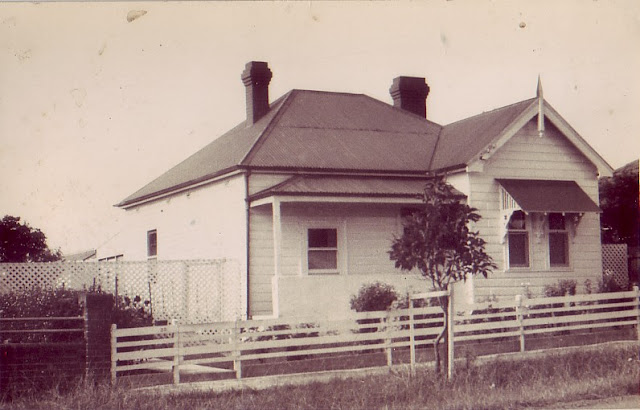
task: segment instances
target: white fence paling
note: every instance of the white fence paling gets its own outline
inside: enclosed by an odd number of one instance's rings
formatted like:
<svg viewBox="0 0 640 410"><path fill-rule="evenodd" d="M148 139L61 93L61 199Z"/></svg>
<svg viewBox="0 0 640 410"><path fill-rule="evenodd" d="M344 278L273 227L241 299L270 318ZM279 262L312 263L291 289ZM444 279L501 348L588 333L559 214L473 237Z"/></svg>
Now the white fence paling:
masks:
<svg viewBox="0 0 640 410"><path fill-rule="evenodd" d="M238 321L191 325L174 324L169 326L126 329L112 328L112 377L114 381L119 374L134 370L172 370L174 383L180 383L180 367L187 365L209 366L209 370L222 366L241 379L243 362L277 358L304 356L322 357L353 352L376 351L386 355L388 366L393 366L393 349L409 348L412 368L415 364L415 347L422 345L431 345L444 326L442 309L438 307L415 308L411 303L407 309L384 312L369 312L354 314L340 321L294 320L281 319ZM513 302L496 304L479 304L472 306L475 311L462 315L450 315L454 336L449 343L467 341L506 338L520 339L520 349L524 352L526 336L572 330L634 325L640 328L639 291L637 287L633 291L604 294L532 299L517 298ZM449 347L449 370L453 370L453 343ZM417 297L429 298L434 294L424 294ZM450 306L450 312L455 312L454 306Z"/></svg>

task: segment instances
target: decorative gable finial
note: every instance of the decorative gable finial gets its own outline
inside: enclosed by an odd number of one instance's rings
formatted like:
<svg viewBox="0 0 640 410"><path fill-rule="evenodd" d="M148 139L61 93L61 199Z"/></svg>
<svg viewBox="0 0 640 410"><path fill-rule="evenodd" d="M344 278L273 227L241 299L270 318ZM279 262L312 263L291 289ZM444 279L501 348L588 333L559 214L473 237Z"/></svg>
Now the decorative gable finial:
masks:
<svg viewBox="0 0 640 410"><path fill-rule="evenodd" d="M541 82L541 78L539 74L538 77L537 91L536 95L538 99L538 131L539 137L544 137L544 103L543 90Z"/></svg>

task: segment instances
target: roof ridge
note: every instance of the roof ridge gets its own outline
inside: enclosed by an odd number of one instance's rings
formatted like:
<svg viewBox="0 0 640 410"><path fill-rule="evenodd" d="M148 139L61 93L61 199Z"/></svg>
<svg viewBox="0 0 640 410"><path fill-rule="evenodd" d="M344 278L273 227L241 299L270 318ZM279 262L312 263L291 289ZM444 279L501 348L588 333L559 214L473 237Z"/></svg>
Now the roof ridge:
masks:
<svg viewBox="0 0 640 410"><path fill-rule="evenodd" d="M445 127L441 126L437 136L436 141L433 148L429 162L427 166L428 171L432 171L432 165L434 161L434 159L438 150L439 145L442 138L442 134Z"/></svg>
<svg viewBox="0 0 640 410"><path fill-rule="evenodd" d="M443 125L437 123L419 115L404 109L396 107L390 104L383 101L377 99L365 94L360 94L366 97L378 104L382 104L389 108L391 108L403 114L420 120L425 121L432 125L439 126L437 127L443 128Z"/></svg>
<svg viewBox="0 0 640 410"><path fill-rule="evenodd" d="M266 137L271 131L281 116L284 111L284 107L289 105L292 100L292 95L296 94L299 90L290 90L289 92L274 101L274 105L278 100L283 99L282 103L276 108L276 112L270 120L268 124L256 139L247 153L240 161L238 165L247 165L247 162L251 161L257 149L263 144Z"/></svg>
<svg viewBox="0 0 640 410"><path fill-rule="evenodd" d="M487 111L468 117L464 118L442 126L444 128L448 127L452 125L457 124L474 119L480 116L486 115L505 109L512 107L516 105L537 100L537 97L532 98L523 100L510 104Z"/></svg>

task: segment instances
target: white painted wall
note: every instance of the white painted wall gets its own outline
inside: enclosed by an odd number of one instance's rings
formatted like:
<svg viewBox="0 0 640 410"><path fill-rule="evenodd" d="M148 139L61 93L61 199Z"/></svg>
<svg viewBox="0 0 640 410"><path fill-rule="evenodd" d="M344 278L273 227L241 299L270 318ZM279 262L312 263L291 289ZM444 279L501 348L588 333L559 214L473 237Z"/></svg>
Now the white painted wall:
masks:
<svg viewBox="0 0 640 410"><path fill-rule="evenodd" d="M213 259L224 258L236 260L242 272L246 272L246 233L245 180L243 175L238 175L188 191L137 206L124 211L125 226L119 235L104 246L98 249L98 258L119 254L124 254L124 260L147 260L147 231L155 229L159 238L157 260L199 259ZM246 286L243 287L242 299L246 301Z"/></svg>
<svg viewBox="0 0 640 410"><path fill-rule="evenodd" d="M499 231L499 186L495 178L529 179L574 180L589 195L594 202L598 203L598 188L596 176L596 168L552 125L547 125L544 138L538 137L537 126L535 119L525 126L490 158L484 165L484 172L469 174L471 190L469 197L471 206L477 207L483 218L477 225L483 238L488 242L486 249L500 267L488 279L474 278L474 289L477 301L489 298L510 298L521 291L526 283L534 295L542 292L544 285L556 283L560 279L575 279L580 288L588 278L595 283L601 275L601 252L599 222L599 215L595 213L586 213L580 222L574 242L570 239L570 247L571 269L551 269L547 267L547 251L548 243L545 235L539 242L534 235L530 235L530 244L532 248L532 265L530 269L505 271L506 244L500 244Z"/></svg>

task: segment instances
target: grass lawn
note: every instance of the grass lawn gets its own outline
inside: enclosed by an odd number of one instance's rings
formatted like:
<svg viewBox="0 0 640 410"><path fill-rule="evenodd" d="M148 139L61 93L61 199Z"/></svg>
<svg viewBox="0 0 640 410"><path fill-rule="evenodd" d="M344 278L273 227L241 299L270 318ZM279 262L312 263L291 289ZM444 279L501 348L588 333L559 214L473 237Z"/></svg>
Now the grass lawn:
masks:
<svg viewBox="0 0 640 410"><path fill-rule="evenodd" d="M61 395L51 392L20 399L11 403L0 403L0 409L47 409L54 408L85 409L89 408L152 409L174 408L179 409L205 408L228 409L300 409L304 408L333 409L407 408L472 409L551 407L558 403L635 394L639 394L640 368L637 343L627 342L586 347L580 350L556 351L523 358L499 358L480 363L470 357L457 367L454 381L445 381L429 369L419 369L415 377L410 377L405 371L393 371L388 374L296 386L283 386L261 390L247 389L220 393L187 391L162 394L161 390L139 391L103 386L80 386L69 394Z"/></svg>

